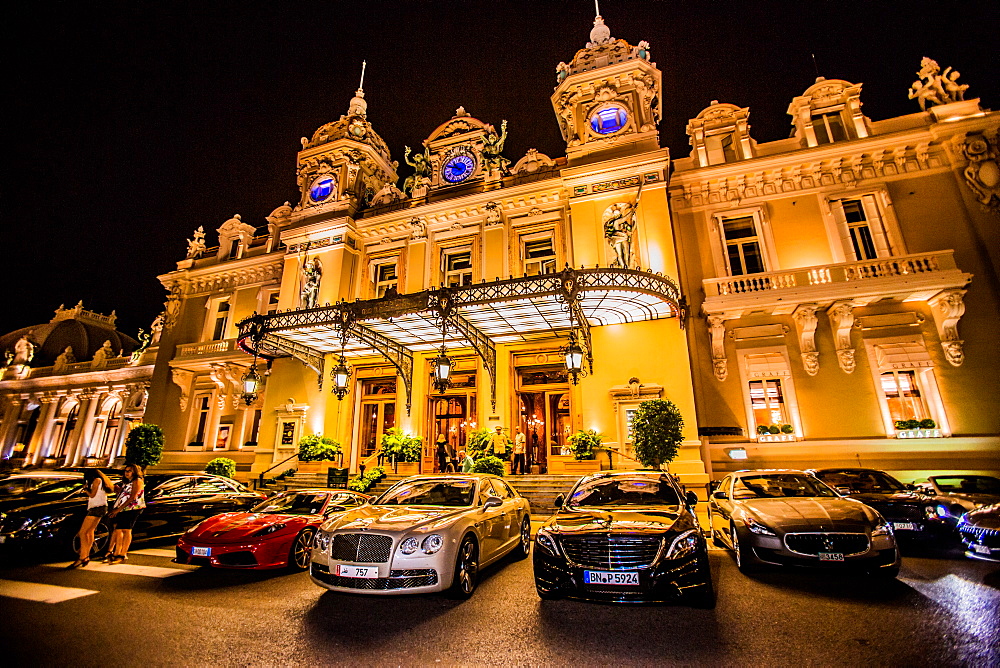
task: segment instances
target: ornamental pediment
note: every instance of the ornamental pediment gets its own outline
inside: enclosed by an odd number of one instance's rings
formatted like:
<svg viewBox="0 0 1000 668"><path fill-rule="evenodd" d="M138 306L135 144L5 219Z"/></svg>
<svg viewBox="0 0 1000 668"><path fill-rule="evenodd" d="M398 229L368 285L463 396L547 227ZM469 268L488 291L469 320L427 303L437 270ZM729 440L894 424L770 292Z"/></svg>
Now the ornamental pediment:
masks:
<svg viewBox="0 0 1000 668"><path fill-rule="evenodd" d="M467 114L464 109L460 107L457 111L455 116L444 123L434 130L428 138L425 143L430 144L442 139L450 138L459 135L474 133L485 133L491 126Z"/></svg>

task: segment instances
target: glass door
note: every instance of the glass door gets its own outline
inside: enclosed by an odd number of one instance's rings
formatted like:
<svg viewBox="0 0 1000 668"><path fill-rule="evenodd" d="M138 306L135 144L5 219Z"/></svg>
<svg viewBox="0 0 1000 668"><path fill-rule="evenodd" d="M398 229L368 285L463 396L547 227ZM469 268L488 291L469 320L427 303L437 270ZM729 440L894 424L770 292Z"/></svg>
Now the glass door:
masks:
<svg viewBox="0 0 1000 668"><path fill-rule="evenodd" d="M563 448L567 446L570 433L570 396L568 378L565 368L560 366L518 368L518 381L517 404L521 429L526 437L528 467L537 466L540 473L547 473L547 460L550 455L560 455Z"/></svg>
<svg viewBox="0 0 1000 668"><path fill-rule="evenodd" d="M362 379L362 394L360 412L359 450L358 455L360 461L372 456L380 447L383 434L395 426L396 410L396 378Z"/></svg>

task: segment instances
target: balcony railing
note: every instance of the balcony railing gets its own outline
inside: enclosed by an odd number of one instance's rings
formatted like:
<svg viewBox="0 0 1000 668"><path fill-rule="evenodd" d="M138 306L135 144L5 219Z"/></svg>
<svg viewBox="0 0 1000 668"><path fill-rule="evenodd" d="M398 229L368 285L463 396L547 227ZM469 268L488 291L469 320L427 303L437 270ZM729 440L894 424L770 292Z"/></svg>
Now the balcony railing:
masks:
<svg viewBox="0 0 1000 668"><path fill-rule="evenodd" d="M238 351L236 344L236 338L216 341L182 344L178 346L176 356L177 358L206 356Z"/></svg>
<svg viewBox="0 0 1000 668"><path fill-rule="evenodd" d="M956 269L952 251L939 251L932 253L917 254L791 270L705 280L703 284L708 297L764 293L768 291L818 285L866 281L875 279L896 278L930 274Z"/></svg>
<svg viewBox="0 0 1000 668"><path fill-rule="evenodd" d="M57 371L52 366L31 368L21 378L37 378L61 375L65 375L96 371L102 371L120 369L130 365L130 356L122 356L124 357L111 358L107 359L105 363L97 367L93 366L91 361L77 362L66 366Z"/></svg>

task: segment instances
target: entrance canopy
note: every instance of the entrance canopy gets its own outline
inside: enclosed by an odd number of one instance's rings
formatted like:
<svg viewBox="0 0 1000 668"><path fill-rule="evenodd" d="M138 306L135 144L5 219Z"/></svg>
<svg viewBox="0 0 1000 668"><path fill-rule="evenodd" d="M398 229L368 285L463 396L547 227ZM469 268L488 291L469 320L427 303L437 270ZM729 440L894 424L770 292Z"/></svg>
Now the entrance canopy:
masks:
<svg viewBox="0 0 1000 668"><path fill-rule="evenodd" d="M472 347L481 358L491 377L492 399L495 407L496 345L548 338L567 329L579 328L591 368L593 363L589 327L681 316L682 324L685 304L676 283L666 276L641 270L608 268L574 269L567 267L562 272L382 297L264 315L255 314L239 323L239 345L246 353L269 359L286 356L295 357L317 372L322 387L325 353L337 353L352 358L381 354L396 366L406 388L409 411L413 368L413 353L436 351L443 345L450 349Z"/></svg>

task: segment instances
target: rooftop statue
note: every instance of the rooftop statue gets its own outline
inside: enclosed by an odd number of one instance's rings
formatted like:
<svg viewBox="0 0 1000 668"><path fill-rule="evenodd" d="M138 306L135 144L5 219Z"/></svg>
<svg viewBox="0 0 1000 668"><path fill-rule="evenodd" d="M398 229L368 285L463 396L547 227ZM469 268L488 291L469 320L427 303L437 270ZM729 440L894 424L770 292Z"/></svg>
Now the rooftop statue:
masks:
<svg viewBox="0 0 1000 668"><path fill-rule="evenodd" d="M14 346L14 354L8 364L19 365L24 365L30 363L34 357L35 345L28 339L27 335L23 335L17 341Z"/></svg>
<svg viewBox="0 0 1000 668"><path fill-rule="evenodd" d="M414 168L414 173L406 178L404 182L403 190L407 195L412 196L414 187L422 185L423 180L429 180L431 174L430 155L429 149L425 147L424 153L414 153L412 161L410 158L411 148L407 146L404 152L404 160L406 164Z"/></svg>
<svg viewBox="0 0 1000 668"><path fill-rule="evenodd" d="M388 182L372 197L372 205L376 206L386 204L405 199L406 195L392 182Z"/></svg>
<svg viewBox="0 0 1000 668"><path fill-rule="evenodd" d="M111 345L110 340L106 340L100 349L96 351L91 362L91 368L103 368L107 365L107 361L117 356Z"/></svg>
<svg viewBox="0 0 1000 668"><path fill-rule="evenodd" d="M76 363L76 360L72 346L66 346L63 352L57 357L53 366L53 372L59 372L65 370L70 365Z"/></svg>
<svg viewBox="0 0 1000 668"><path fill-rule="evenodd" d="M606 238L616 256L610 266L626 269L630 268L632 253L632 242L636 223L635 216L642 189L641 180L635 199L632 203L617 203L610 206L604 213L604 232Z"/></svg>
<svg viewBox="0 0 1000 668"><path fill-rule="evenodd" d="M199 226L193 233L193 239L187 239L188 244L187 259L198 259L207 247L205 243L205 234L203 226Z"/></svg>
<svg viewBox="0 0 1000 668"><path fill-rule="evenodd" d="M961 73L948 67L942 72L937 62L932 59L924 57L921 62L921 68L917 73L919 79L913 83L908 93L908 99L917 99L923 112L930 107L964 100L964 93L970 86L956 83Z"/></svg>
<svg viewBox="0 0 1000 668"><path fill-rule="evenodd" d="M506 173L511 161L501 156L507 136L507 121L503 120L501 126L501 134L498 136L493 126L489 126L489 130L483 139L482 158L487 172L491 172L495 169L501 173Z"/></svg>

